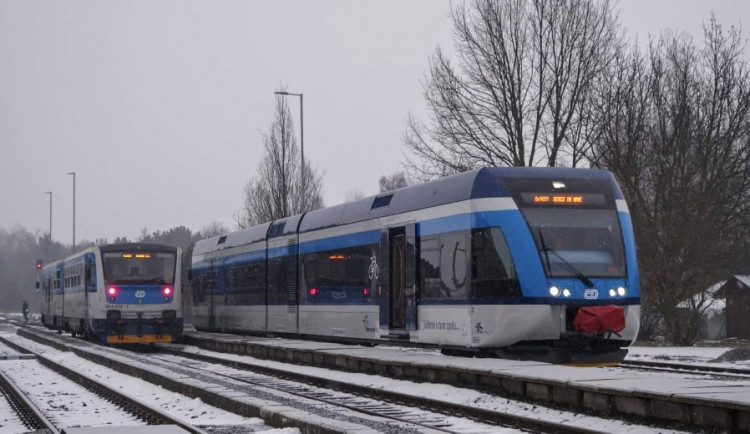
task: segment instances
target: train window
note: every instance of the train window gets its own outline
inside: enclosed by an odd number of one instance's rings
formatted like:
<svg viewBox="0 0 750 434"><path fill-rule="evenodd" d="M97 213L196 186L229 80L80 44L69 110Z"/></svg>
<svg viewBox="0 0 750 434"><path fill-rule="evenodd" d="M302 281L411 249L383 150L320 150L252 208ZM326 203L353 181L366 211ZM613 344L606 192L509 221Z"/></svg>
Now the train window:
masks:
<svg viewBox="0 0 750 434"><path fill-rule="evenodd" d="M268 304L286 304L287 300L286 299L287 294L286 292L287 270L285 266L286 258L284 257L277 257L268 260Z"/></svg>
<svg viewBox="0 0 750 434"><path fill-rule="evenodd" d="M193 303L204 303L206 300L206 274L204 273L195 272L194 279L192 283L193 287Z"/></svg>
<svg viewBox="0 0 750 434"><path fill-rule="evenodd" d="M355 287L358 294L372 284L368 274L372 258L377 250L377 245L373 244L304 254L303 259L305 279L307 287L337 287L343 289L343 287Z"/></svg>
<svg viewBox="0 0 750 434"><path fill-rule="evenodd" d="M422 298L465 298L467 294L467 269L468 265L467 242L467 231L457 231L420 237L420 285Z"/></svg>
<svg viewBox="0 0 750 434"><path fill-rule="evenodd" d="M468 265L467 244L467 232L461 231L440 234L440 278L442 283L447 289L447 296L450 298L465 298L467 295L467 269Z"/></svg>
<svg viewBox="0 0 750 434"><path fill-rule="evenodd" d="M132 284L173 284L176 272L176 254L169 252L156 252L134 255L127 252L108 252L103 254L102 260L105 281L109 283Z"/></svg>
<svg viewBox="0 0 750 434"><path fill-rule="evenodd" d="M438 235L420 237L420 279L421 297L426 298L437 298L441 297L441 291L442 287L440 279L440 246L439 237Z"/></svg>
<svg viewBox="0 0 750 434"><path fill-rule="evenodd" d="M518 281L514 264L505 237L499 227L490 227L486 228L473 229L471 237L471 277L471 297L512 297L521 296L520 286Z"/></svg>
<svg viewBox="0 0 750 434"><path fill-rule="evenodd" d="M234 304L244 305L251 304L261 304L265 303L265 271L264 262L259 261L253 263L234 266L229 268L227 272L227 288L229 293L233 294L232 299Z"/></svg>

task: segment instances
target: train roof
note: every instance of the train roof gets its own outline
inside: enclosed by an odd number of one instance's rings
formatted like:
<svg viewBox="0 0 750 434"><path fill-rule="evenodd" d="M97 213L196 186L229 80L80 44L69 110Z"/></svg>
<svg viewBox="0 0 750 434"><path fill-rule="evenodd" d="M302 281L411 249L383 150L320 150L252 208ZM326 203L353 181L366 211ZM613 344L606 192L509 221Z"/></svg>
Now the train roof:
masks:
<svg viewBox="0 0 750 434"><path fill-rule="evenodd" d="M477 198L492 197L506 197L510 195L502 182L502 178L522 178L526 177L543 178L583 178L588 179L615 180L608 171L592 169L515 167L494 167L479 169L442 178L421 184L383 193L356 201L317 210L305 214L299 229L300 233L396 214Z"/></svg>
<svg viewBox="0 0 750 434"><path fill-rule="evenodd" d="M590 169L518 167L492 167L465 172L346 203L292 216L239 231L198 241L193 250L194 255L207 253L247 244L294 233L298 230L302 233L412 211L476 198L493 197L506 197L510 195L502 182L502 178L574 178L608 180L612 181L616 195L620 198L621 194L610 172L604 170Z"/></svg>
<svg viewBox="0 0 750 434"><path fill-rule="evenodd" d="M268 229L271 224L270 222L223 235L216 236L200 240L196 243L193 249L193 254L197 255L244 245L264 240L268 232Z"/></svg>
<svg viewBox="0 0 750 434"><path fill-rule="evenodd" d="M128 250L172 250L176 251L177 247L172 246L163 244L147 243L133 242L135 243L129 243L111 244L98 246L101 252L106 252Z"/></svg>

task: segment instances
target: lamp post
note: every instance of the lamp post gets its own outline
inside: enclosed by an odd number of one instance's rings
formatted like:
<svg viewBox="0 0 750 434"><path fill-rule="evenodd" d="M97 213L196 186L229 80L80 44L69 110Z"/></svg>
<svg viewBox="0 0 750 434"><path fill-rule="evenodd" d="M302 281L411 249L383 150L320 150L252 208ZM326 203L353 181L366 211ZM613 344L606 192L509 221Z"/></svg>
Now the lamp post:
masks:
<svg viewBox="0 0 750 434"><path fill-rule="evenodd" d="M50 214L49 221L49 240L51 245L52 239L52 194L54 194L50 191L44 193L49 195L49 216Z"/></svg>
<svg viewBox="0 0 750 434"><path fill-rule="evenodd" d="M304 200L305 196L304 193L305 189L304 160L304 137L303 114L303 93L292 93L284 91L277 91L273 94L284 96L299 96L300 102L300 147L301 159L300 190L300 212L304 212Z"/></svg>
<svg viewBox="0 0 750 434"><path fill-rule="evenodd" d="M76 240L75 233L75 222L76 224L75 216L75 212L76 184L76 173L74 172L69 172L66 174L74 176L73 177L73 250L75 253L75 244Z"/></svg>

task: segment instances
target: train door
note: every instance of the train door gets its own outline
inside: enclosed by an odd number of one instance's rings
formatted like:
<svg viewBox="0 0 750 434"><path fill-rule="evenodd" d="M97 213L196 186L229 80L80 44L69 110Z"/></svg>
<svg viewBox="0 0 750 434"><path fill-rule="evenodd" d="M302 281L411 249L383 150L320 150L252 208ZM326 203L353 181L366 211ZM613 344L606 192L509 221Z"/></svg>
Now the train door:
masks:
<svg viewBox="0 0 750 434"><path fill-rule="evenodd" d="M84 291L85 297L84 301L85 307L84 318L88 326L91 316L92 307L90 301L91 293L96 293L97 287L96 256L92 253L87 253L85 258L84 267Z"/></svg>
<svg viewBox="0 0 750 434"><path fill-rule="evenodd" d="M286 299L287 303L287 321L290 332L298 333L299 329L298 307L299 299L299 275L298 236L296 233L294 238L287 240L287 268L288 266L286 291L287 295Z"/></svg>
<svg viewBox="0 0 750 434"><path fill-rule="evenodd" d="M209 296L208 311L208 325L209 329L214 329L216 324L215 309L215 301L214 301L216 289L218 286L218 275L217 271L215 267L215 259L211 259L210 262L208 277L205 283L207 287L207 292Z"/></svg>
<svg viewBox="0 0 750 434"><path fill-rule="evenodd" d="M43 324L48 325L52 325L52 311L51 307L52 301L52 284L53 280L52 279L51 274L47 273L42 276L43 299L44 298L42 305L42 320Z"/></svg>
<svg viewBox="0 0 750 434"><path fill-rule="evenodd" d="M65 291L64 282L64 275L63 273L64 267L62 262L56 266L54 279L53 280L52 308L53 316L53 325L59 329L62 329L64 324L64 317L65 313L64 308Z"/></svg>
<svg viewBox="0 0 750 434"><path fill-rule="evenodd" d="M393 338L408 339L410 330L415 330L417 317L416 300L417 289L416 284L416 227L414 223L409 225L387 229L387 236L385 230L381 239L381 252L387 252L387 259L383 258L383 263L388 265L385 271L387 280L385 291L381 291L381 326L386 324L390 332L388 337Z"/></svg>
<svg viewBox="0 0 750 434"><path fill-rule="evenodd" d="M390 321L389 328L394 329L405 329L406 325L406 291L405 270L406 266L405 257L405 235L399 233L391 237L390 252L391 287L389 305L390 303Z"/></svg>
<svg viewBox="0 0 750 434"><path fill-rule="evenodd" d="M299 329L299 250L299 226L302 216L294 216L286 219L274 222L269 228L267 238L267 286L268 290L267 331L271 333L298 333Z"/></svg>

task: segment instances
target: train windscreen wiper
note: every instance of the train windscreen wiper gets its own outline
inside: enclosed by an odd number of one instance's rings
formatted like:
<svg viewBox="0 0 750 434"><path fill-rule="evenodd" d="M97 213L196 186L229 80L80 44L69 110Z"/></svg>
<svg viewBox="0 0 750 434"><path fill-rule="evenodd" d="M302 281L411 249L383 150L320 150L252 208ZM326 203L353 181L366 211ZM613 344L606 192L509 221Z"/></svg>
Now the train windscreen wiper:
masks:
<svg viewBox="0 0 750 434"><path fill-rule="evenodd" d="M549 259L549 254L552 254L559 262L562 267L567 271L573 274L583 282L589 288L593 288L594 286L593 282L584 275L580 270L554 250L546 246L541 230L540 228L538 231L543 251L545 253L545 257L549 274L551 275L551 265Z"/></svg>

